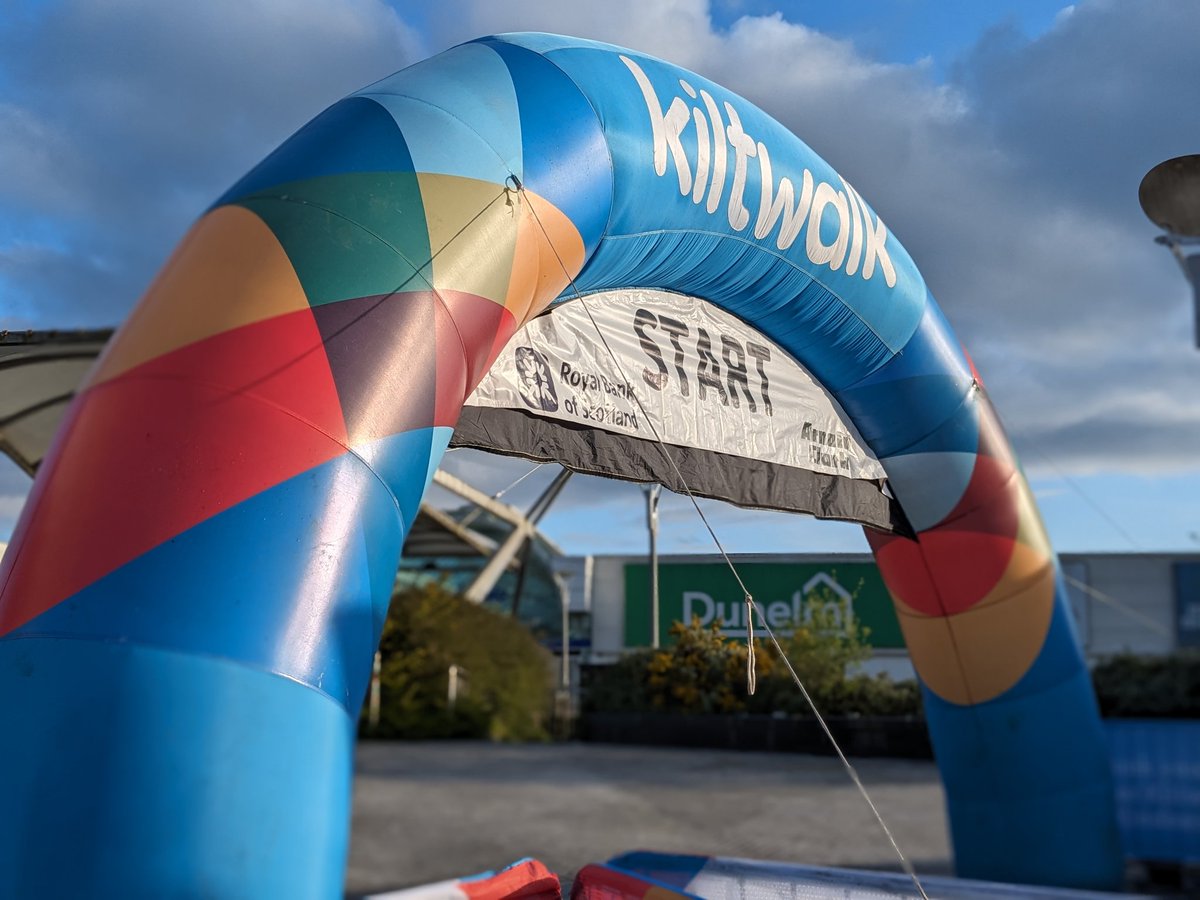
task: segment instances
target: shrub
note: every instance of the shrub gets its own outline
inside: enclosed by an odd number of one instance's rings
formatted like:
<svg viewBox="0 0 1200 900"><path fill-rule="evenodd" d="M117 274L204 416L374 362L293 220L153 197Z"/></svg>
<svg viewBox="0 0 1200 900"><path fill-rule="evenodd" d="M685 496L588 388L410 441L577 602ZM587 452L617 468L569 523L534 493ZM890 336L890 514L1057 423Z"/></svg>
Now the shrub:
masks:
<svg viewBox="0 0 1200 900"><path fill-rule="evenodd" d="M551 673L548 654L519 622L472 603L435 582L401 590L392 599L380 646L382 660L380 722L375 737L421 739L465 737L499 740L542 740L548 736L545 729L551 689ZM458 665L465 673L462 688L452 711L446 698L450 665Z"/></svg>
<svg viewBox="0 0 1200 900"><path fill-rule="evenodd" d="M817 699L818 707L824 714L900 717L923 717L922 695L918 683L912 679L896 682L882 674L876 676L858 675L845 679L839 684L833 685L826 694Z"/></svg>
<svg viewBox="0 0 1200 900"><path fill-rule="evenodd" d="M641 650L628 655L612 666L590 668L585 686L585 712L639 712L655 710L682 713L783 713L810 717L811 710L768 641L757 640L757 691L753 696L746 693L747 644L724 637L717 622L704 626L695 618L689 626L677 622L671 629L675 644L658 651ZM865 630L852 620L842 623L817 612L810 621L779 642L823 715L866 715L909 716L921 714L920 691L915 681L893 682L885 676L845 675L847 668L868 656Z"/></svg>
<svg viewBox="0 0 1200 900"><path fill-rule="evenodd" d="M646 690L651 708L688 713L728 713L745 710L747 650L746 644L729 640L721 634L719 620L706 627L695 617L689 626L677 621L669 631L676 641L667 648L652 653L646 665ZM757 668L760 678L771 668L770 659L759 655Z"/></svg>

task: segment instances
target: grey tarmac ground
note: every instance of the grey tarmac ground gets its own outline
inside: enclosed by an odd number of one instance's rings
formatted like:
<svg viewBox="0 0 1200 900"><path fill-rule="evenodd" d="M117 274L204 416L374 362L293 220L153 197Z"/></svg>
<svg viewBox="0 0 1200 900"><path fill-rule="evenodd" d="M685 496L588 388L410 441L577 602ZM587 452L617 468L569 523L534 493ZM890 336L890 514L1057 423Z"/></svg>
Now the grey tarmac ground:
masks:
<svg viewBox="0 0 1200 900"><path fill-rule="evenodd" d="M895 854L840 763L833 757L583 744L504 745L474 742L363 742L357 750L351 847L346 888L353 895L446 879L502 866L524 856L535 856L568 881L580 867L632 849L741 857L898 870ZM929 762L865 759L852 761L905 853L923 874L949 874L950 858L942 789L935 765Z"/></svg>

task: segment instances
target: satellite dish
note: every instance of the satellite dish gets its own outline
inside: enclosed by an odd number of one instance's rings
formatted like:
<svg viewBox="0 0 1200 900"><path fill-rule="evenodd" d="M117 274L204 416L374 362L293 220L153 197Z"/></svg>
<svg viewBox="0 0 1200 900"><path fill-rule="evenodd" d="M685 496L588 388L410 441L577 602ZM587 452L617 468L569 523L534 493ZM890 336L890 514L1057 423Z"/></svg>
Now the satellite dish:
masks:
<svg viewBox="0 0 1200 900"><path fill-rule="evenodd" d="M1178 157L1164 161L1153 168L1145 175L1139 187L1139 201L1147 217L1159 227L1171 235L1183 237L1200 237L1200 153Z"/></svg>

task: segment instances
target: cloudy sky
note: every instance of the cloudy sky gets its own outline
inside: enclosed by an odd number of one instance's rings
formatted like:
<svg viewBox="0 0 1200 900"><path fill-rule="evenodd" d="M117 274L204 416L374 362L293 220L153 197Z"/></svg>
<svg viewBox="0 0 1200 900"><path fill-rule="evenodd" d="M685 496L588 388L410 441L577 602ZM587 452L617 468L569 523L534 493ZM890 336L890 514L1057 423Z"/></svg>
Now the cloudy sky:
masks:
<svg viewBox="0 0 1200 900"><path fill-rule="evenodd" d="M146 0L4 1L0 3L0 329L111 325L126 314L191 221L233 181L314 114L346 93L463 40L503 30L557 31L627 45L691 68L750 98L792 129L860 189L910 251L957 332L972 352L1034 485L1055 544L1062 550L1200 549L1200 352L1193 345L1190 293L1137 204L1137 183L1148 168L1167 157L1200 152L1200 120L1194 113L1195 85L1200 84L1200 4L1184 0L1058 2L1029 0L950 4L929 0L869 0L841 4L779 0L614 0L584 5L552 0L343 0L219 0L187 4ZM578 477L543 524L571 552L639 552L645 545L639 489ZM721 538L730 550L866 550L857 527L710 506ZM450 454L446 465L493 492L520 476L530 465L462 451ZM673 497L665 502L663 546L678 552L710 549L693 511ZM0 542L10 532L28 485L18 470L0 461ZM527 504L554 473L545 466L504 497Z"/></svg>

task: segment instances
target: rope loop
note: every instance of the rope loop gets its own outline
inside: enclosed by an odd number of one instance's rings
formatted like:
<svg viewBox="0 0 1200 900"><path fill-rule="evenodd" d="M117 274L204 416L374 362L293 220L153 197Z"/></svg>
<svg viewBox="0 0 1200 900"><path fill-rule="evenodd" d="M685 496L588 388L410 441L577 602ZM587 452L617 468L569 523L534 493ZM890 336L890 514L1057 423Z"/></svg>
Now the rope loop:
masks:
<svg viewBox="0 0 1200 900"><path fill-rule="evenodd" d="M754 637L754 603L751 593L745 592L746 609L747 647L747 695L754 695L756 691L757 676L756 669L756 653Z"/></svg>

